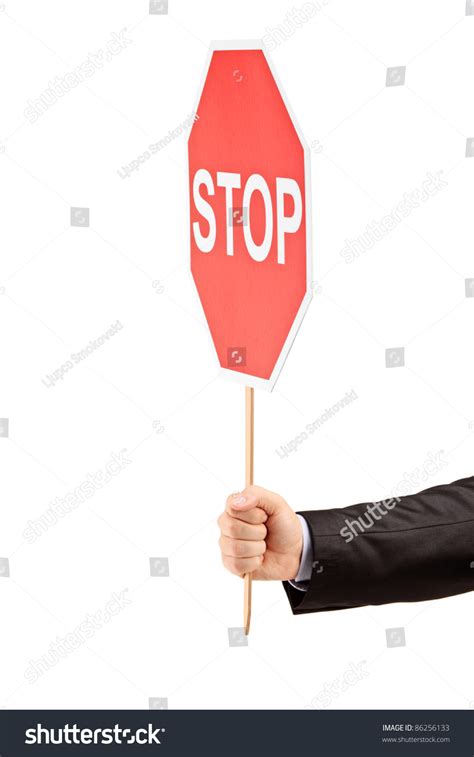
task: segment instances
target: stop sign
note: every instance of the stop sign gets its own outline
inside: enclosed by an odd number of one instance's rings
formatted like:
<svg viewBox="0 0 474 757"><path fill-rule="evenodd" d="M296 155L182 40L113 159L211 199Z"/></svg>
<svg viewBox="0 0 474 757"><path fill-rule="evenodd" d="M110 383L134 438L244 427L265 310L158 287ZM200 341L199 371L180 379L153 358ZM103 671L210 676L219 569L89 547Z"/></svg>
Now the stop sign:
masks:
<svg viewBox="0 0 474 757"><path fill-rule="evenodd" d="M238 43L212 44L206 67L204 82L188 144L189 166L191 269L221 367L226 374L237 378L249 386L273 388L311 298L311 253L309 152L261 43Z"/></svg>

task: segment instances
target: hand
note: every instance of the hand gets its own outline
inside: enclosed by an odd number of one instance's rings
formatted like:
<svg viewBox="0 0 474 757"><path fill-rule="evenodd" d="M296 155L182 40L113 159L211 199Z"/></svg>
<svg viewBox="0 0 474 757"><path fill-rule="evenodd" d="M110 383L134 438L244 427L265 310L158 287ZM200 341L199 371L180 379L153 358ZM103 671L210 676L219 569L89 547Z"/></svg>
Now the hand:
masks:
<svg viewBox="0 0 474 757"><path fill-rule="evenodd" d="M291 580L295 578L299 568L303 542L301 525L297 516L282 497L261 487L251 486L239 493L228 497L225 511L218 519L221 536L219 542L224 566L231 572L240 576L250 572L255 580Z"/></svg>

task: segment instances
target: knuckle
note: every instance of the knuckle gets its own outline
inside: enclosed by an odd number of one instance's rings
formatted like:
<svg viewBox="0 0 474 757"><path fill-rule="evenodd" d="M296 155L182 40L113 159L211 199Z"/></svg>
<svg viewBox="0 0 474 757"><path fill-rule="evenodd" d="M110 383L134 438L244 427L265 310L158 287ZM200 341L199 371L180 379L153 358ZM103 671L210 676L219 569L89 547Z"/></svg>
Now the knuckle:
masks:
<svg viewBox="0 0 474 757"><path fill-rule="evenodd" d="M248 546L246 542L237 540L233 542L233 553L235 557L245 557L248 551Z"/></svg>
<svg viewBox="0 0 474 757"><path fill-rule="evenodd" d="M258 521L259 516L258 514L258 510L259 509L255 508L246 513L245 516L246 514L245 522L251 525L255 525Z"/></svg>
<svg viewBox="0 0 474 757"><path fill-rule="evenodd" d="M260 525L266 517L266 515L262 509L260 508L256 508L253 512L253 516L252 523L254 525Z"/></svg>
<svg viewBox="0 0 474 757"><path fill-rule="evenodd" d="M238 558L234 557L230 557L232 558L229 558L230 569L233 573L240 574L241 572L241 564Z"/></svg>
<svg viewBox="0 0 474 757"><path fill-rule="evenodd" d="M223 534L228 532L229 517L227 513L223 513L221 517L220 525L221 531Z"/></svg>
<svg viewBox="0 0 474 757"><path fill-rule="evenodd" d="M223 563L227 570L228 570L232 573L234 573L239 572L236 570L235 563L235 558L230 557L223 554L222 559Z"/></svg>
<svg viewBox="0 0 474 757"><path fill-rule="evenodd" d="M230 519L230 521L228 527L228 532L230 536L234 538L238 538L241 532L241 528L240 525L236 519Z"/></svg>

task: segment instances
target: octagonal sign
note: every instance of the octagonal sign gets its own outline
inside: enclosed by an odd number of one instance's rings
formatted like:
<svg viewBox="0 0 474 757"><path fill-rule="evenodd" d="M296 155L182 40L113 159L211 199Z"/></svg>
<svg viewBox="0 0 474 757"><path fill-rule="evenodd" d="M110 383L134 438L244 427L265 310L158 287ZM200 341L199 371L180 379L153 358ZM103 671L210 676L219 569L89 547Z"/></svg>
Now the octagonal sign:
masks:
<svg viewBox="0 0 474 757"><path fill-rule="evenodd" d="M207 62L205 77L188 143L189 169L191 269L222 370L227 376L236 378L249 386L273 388L311 298L311 252L309 152L261 42L213 43Z"/></svg>

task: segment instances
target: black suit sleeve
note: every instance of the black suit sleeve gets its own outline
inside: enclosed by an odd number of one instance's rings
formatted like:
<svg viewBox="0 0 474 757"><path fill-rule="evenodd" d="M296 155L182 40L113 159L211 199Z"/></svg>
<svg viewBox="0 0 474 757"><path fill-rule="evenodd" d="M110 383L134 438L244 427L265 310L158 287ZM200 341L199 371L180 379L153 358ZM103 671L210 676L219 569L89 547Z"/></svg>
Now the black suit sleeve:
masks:
<svg viewBox="0 0 474 757"><path fill-rule="evenodd" d="M397 497L376 503L364 503L345 508L304 512L300 513L307 521L311 536L314 562L307 592L302 592L284 581L284 586L294 614L332 610L396 602L424 601L467 592L474 589L474 476L445 485L436 486L410 496Z"/></svg>

